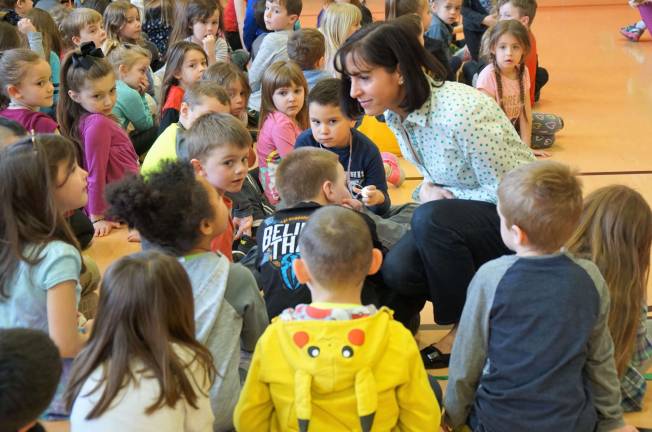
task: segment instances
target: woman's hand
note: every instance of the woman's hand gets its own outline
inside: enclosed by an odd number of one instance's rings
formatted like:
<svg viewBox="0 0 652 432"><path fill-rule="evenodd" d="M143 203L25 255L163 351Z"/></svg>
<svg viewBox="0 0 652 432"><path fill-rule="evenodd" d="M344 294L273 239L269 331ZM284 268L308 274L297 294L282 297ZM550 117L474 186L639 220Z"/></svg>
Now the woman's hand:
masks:
<svg viewBox="0 0 652 432"><path fill-rule="evenodd" d="M419 193L419 198L422 203L444 199L451 199L455 196L449 191L435 184L430 182L424 181L421 185Z"/></svg>
<svg viewBox="0 0 652 432"><path fill-rule="evenodd" d="M537 157L540 158L547 158L551 156L551 153L547 152L544 150L536 149L532 149L533 154Z"/></svg>

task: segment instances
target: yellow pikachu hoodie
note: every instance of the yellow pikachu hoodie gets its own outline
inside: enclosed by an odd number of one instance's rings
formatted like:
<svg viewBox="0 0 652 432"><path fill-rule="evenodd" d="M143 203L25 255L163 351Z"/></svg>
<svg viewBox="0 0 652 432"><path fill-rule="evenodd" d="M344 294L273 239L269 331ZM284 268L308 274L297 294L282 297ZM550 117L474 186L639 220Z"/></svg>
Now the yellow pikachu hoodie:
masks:
<svg viewBox="0 0 652 432"><path fill-rule="evenodd" d="M275 319L258 341L247 378L234 414L236 430L244 432L283 431L365 431L439 431L441 411L430 386L414 337L399 323L393 320L391 311L387 308L359 307L372 309L372 313L339 314L346 309L329 309L313 304L296 306Z"/></svg>

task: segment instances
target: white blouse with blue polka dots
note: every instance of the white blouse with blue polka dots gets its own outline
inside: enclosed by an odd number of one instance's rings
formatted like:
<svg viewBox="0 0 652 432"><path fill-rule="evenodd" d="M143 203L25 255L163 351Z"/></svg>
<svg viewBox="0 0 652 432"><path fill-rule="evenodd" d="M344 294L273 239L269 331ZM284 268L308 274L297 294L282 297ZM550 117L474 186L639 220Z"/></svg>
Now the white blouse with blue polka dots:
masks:
<svg viewBox="0 0 652 432"><path fill-rule="evenodd" d="M535 160L533 153L522 141L507 117L494 100L471 87L458 83L446 82L438 88L431 79L431 96L420 109L411 112L402 122L398 114L389 110L385 112L386 122L396 137L404 157L417 166L426 180L441 186L453 193L456 198L497 203L496 190L502 176L515 167Z"/></svg>

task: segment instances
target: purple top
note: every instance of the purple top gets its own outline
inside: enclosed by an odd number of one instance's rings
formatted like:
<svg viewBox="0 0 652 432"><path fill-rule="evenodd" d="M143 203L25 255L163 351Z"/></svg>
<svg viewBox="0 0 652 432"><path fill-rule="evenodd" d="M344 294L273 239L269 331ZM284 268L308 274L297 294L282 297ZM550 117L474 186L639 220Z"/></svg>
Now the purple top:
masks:
<svg viewBox="0 0 652 432"><path fill-rule="evenodd" d="M25 108L11 109L6 108L0 112L0 116L10 119L18 123L26 129L28 133L33 130L36 133L53 133L58 129L58 125L55 120L43 113Z"/></svg>
<svg viewBox="0 0 652 432"><path fill-rule="evenodd" d="M126 173L139 173L138 157L128 136L116 121L102 114L93 113L86 115L80 120L79 128L84 150L84 166L88 172L88 197L87 212L92 215L103 215L107 207L104 197L105 186L114 181L120 180Z"/></svg>

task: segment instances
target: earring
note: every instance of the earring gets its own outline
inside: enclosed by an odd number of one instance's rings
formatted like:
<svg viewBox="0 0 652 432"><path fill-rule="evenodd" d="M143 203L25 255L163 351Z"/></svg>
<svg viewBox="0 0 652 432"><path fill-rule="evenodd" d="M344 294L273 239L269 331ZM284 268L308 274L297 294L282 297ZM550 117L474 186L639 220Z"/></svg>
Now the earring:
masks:
<svg viewBox="0 0 652 432"><path fill-rule="evenodd" d="M403 77L400 77L398 83L399 85L403 85L404 84L404 80Z"/></svg>

